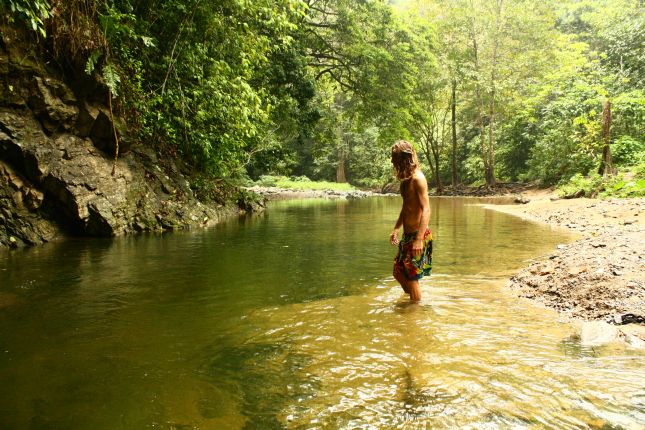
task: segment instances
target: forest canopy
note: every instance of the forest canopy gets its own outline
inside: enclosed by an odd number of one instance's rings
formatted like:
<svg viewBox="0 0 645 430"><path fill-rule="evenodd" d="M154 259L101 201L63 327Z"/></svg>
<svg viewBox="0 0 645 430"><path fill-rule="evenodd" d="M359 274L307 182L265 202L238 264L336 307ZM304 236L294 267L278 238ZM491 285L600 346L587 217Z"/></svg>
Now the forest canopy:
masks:
<svg viewBox="0 0 645 430"><path fill-rule="evenodd" d="M537 181L548 186L586 175L608 174L631 168L639 179L643 176L645 157L645 11L642 0L400 0L396 1L356 0L0 0L6 21L28 27L39 44L71 75L82 73L103 83L118 113L127 119L139 142L178 158L205 176L241 181L256 180L265 175L305 176L311 179L345 182L376 189L392 181L389 148L396 139L408 139L416 145L432 184L440 193L445 184L494 184L498 181Z"/></svg>

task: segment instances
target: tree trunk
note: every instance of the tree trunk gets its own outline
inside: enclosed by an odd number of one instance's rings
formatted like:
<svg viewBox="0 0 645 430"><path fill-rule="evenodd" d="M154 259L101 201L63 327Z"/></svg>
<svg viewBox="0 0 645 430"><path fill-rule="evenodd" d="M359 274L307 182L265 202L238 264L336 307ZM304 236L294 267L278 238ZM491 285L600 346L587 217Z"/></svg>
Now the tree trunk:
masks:
<svg viewBox="0 0 645 430"><path fill-rule="evenodd" d="M452 175L452 186L455 187L458 181L457 176L457 165L456 160L457 154L457 145L456 122L456 79L452 79L452 101L451 105L452 125Z"/></svg>
<svg viewBox="0 0 645 430"><path fill-rule="evenodd" d="M484 173L487 184L488 184L488 178L490 169L485 140L485 131L483 117L484 106L483 97L481 93L481 81L479 75L480 70L479 61L479 54L477 40L475 32L474 23L471 31L471 35L474 55L476 75L475 89L477 102L477 119L479 131L480 145L481 147L482 159L484 166Z"/></svg>
<svg viewBox="0 0 645 430"><path fill-rule="evenodd" d="M435 170L434 164L432 158L429 151L428 150L425 154L428 165L430 168L432 177L435 178L437 177Z"/></svg>
<svg viewBox="0 0 645 430"><path fill-rule="evenodd" d="M488 177L489 167L487 154L485 140L485 131L482 110L483 109L482 104L481 96L479 87L476 90L478 100L479 98L478 109L478 122L480 145L482 153L482 159L484 166L484 171L487 183L488 183Z"/></svg>
<svg viewBox="0 0 645 430"><path fill-rule="evenodd" d="M494 154L495 140L494 136L495 116L496 77L497 79L496 71L498 56L499 41L501 25L502 4L504 0L497 0L496 19L496 29L494 37L492 58L491 73L490 77L491 79L490 85L491 89L489 107L489 139L486 157L488 160L486 172L486 182L489 187L495 185L496 181L494 174L495 159Z"/></svg>
<svg viewBox="0 0 645 430"><path fill-rule="evenodd" d="M611 102L608 98L604 103L603 110L602 131L604 147L603 145L602 165L601 168L605 177L616 173L613 165L610 146L610 133L612 117L611 116Z"/></svg>
<svg viewBox="0 0 645 430"><path fill-rule="evenodd" d="M341 149L339 156L339 161L337 167L336 178L336 182L339 183L345 183L347 182L346 178L345 169L346 159L346 155L344 149Z"/></svg>
<svg viewBox="0 0 645 430"><path fill-rule="evenodd" d="M439 171L440 173L439 166L439 153L438 148L437 150L433 150L433 154L435 163L435 167L436 166L434 170L436 183L436 190L438 195L444 194L443 193L443 187L440 176Z"/></svg>
<svg viewBox="0 0 645 430"><path fill-rule="evenodd" d="M487 163L485 163L485 177L487 186L491 186L495 185L496 181L494 174L494 122L495 118L494 105L495 90L493 86L491 94L491 100L489 106L489 139L487 151L485 155L487 159Z"/></svg>
<svg viewBox="0 0 645 430"><path fill-rule="evenodd" d="M422 131L422 143L423 141L422 151L427 163L430 168L433 179L436 177L432 154L432 138L426 131Z"/></svg>
<svg viewBox="0 0 645 430"><path fill-rule="evenodd" d="M427 126L427 127L423 133L424 147L424 154L431 171L432 177L434 178L437 194L442 194L443 190L443 186L440 178L439 161L440 158L437 138L435 134L435 124L434 120L433 123Z"/></svg>

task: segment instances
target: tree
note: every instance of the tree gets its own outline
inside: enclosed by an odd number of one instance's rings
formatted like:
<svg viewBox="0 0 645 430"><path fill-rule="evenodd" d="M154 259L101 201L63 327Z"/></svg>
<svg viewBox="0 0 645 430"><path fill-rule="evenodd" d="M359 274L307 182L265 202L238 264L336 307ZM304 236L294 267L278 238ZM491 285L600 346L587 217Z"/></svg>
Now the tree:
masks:
<svg viewBox="0 0 645 430"><path fill-rule="evenodd" d="M519 97L526 95L527 83L538 79L548 63L553 30L554 17L546 6L520 0L469 0L471 9L468 13L471 53L468 72L472 79L475 97L476 115L485 179L488 186L495 184L496 125L504 120L503 115L510 105Z"/></svg>
<svg viewBox="0 0 645 430"><path fill-rule="evenodd" d="M330 116L340 118L334 124L335 134L325 134L328 142L335 142L336 166L336 176L338 180L346 178L352 154L366 154L373 151L362 150L354 152L355 145L374 145L387 154L387 147L394 141L410 134L406 128L409 118L408 104L410 91L420 73L416 61L417 57L428 58L433 47L416 32L416 27L406 25L384 1L321 1L310 3L310 13L306 20L310 62L320 89L324 87L335 94L327 99L334 102L327 104ZM376 140L369 142L355 137L361 135L357 130L375 127L379 130Z"/></svg>

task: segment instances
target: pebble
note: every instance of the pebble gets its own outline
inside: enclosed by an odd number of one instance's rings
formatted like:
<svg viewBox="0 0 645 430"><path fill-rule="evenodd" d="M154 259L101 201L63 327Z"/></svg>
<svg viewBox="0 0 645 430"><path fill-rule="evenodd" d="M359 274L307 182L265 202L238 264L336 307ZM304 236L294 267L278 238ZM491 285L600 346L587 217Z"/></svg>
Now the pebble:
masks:
<svg viewBox="0 0 645 430"><path fill-rule="evenodd" d="M572 276L576 276L580 274L588 271L588 268L585 266L579 266L573 268L568 271L568 274Z"/></svg>

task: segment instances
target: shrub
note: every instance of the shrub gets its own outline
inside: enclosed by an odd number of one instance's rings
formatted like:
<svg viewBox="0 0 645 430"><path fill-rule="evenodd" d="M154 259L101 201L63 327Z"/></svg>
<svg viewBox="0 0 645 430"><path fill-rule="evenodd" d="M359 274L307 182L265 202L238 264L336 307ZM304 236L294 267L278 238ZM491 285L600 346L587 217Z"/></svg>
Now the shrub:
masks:
<svg viewBox="0 0 645 430"><path fill-rule="evenodd" d="M364 188L372 190L379 190L384 186L383 181L379 179L369 178L361 178L354 181L358 186Z"/></svg>
<svg viewBox="0 0 645 430"><path fill-rule="evenodd" d="M558 187L558 193L561 197L572 196L582 192L583 195L587 197L595 197L599 191L603 189L603 180L601 176L597 174L593 174L587 177L586 177L579 173L577 173L569 179L569 180Z"/></svg>
<svg viewBox="0 0 645 430"><path fill-rule="evenodd" d="M614 162L619 165L631 166L636 165L645 161L645 141L640 141L628 136L621 136L612 146L612 157Z"/></svg>
<svg viewBox="0 0 645 430"><path fill-rule="evenodd" d="M198 174L190 179L190 186L193 191L196 198L201 201L207 203L216 203L222 205L224 205L233 200L235 200L235 195L237 188L228 182L221 179L216 179L204 174Z"/></svg>
<svg viewBox="0 0 645 430"><path fill-rule="evenodd" d="M311 178L310 180L307 176L292 176L288 179L291 181L296 182L311 182Z"/></svg>
<svg viewBox="0 0 645 430"><path fill-rule="evenodd" d="M587 197L598 197L602 198L615 197L621 198L640 197L645 197L645 163L642 163L634 168L620 171L617 175L604 178L597 174L586 177L580 174L576 174L567 182L558 187L558 194L563 197L568 196L574 196L579 193Z"/></svg>
<svg viewBox="0 0 645 430"><path fill-rule="evenodd" d="M605 184L604 191L599 194L600 197L617 197L621 198L638 197L645 197L645 163L642 163L634 168L622 171L614 177L608 179Z"/></svg>
<svg viewBox="0 0 645 430"><path fill-rule="evenodd" d="M241 210L248 212L254 212L264 208L266 203L266 199L262 196L254 192L240 188L236 190L235 194L233 199Z"/></svg>
<svg viewBox="0 0 645 430"><path fill-rule="evenodd" d="M273 187L277 186L278 179L279 181L281 177L277 176L267 175L261 175L257 182L258 185L268 187Z"/></svg>
<svg viewBox="0 0 645 430"><path fill-rule="evenodd" d="M38 32L44 37L46 37L45 26L44 21L51 16L51 8L49 4L46 0L2 0L0 3L0 7L7 7L19 20L24 21L31 30Z"/></svg>

